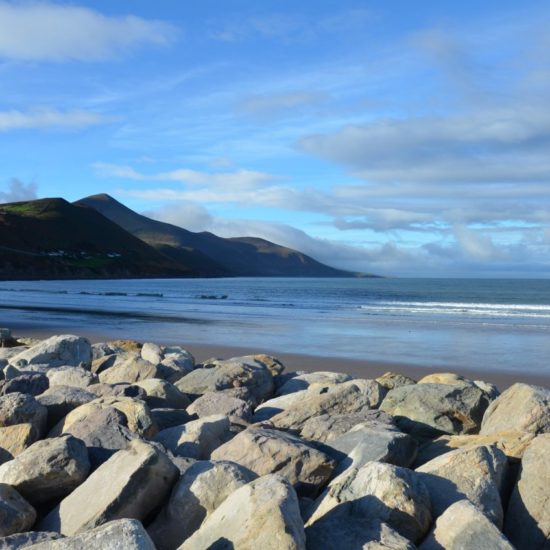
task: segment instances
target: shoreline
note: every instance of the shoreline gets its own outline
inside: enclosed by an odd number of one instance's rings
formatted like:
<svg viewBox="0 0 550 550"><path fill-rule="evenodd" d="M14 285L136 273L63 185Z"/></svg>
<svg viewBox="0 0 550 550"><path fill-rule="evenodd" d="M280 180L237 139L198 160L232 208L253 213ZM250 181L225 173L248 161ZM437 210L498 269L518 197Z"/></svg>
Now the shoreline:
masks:
<svg viewBox="0 0 550 550"><path fill-rule="evenodd" d="M550 374L525 371L512 372L501 370L490 370L435 366L428 363L422 365L400 362L388 362L369 359L363 360L342 357L320 356L279 351L273 349L198 343L185 343L155 339L155 343L162 345L181 345L193 354L198 364L212 358L221 358L226 359L245 355L264 354L271 355L279 359L285 367L285 372L300 371L312 372L317 371L329 371L346 373L358 378L376 378L389 371L406 375L416 380L433 373L452 372L472 380L480 380L495 384L499 390L503 391L516 382L536 385L550 388ZM65 327L52 327L46 328L39 326L33 327L26 324L13 323L11 328L14 337L47 338L55 334L73 334L87 338L93 343L119 339L101 332L82 331L77 329L69 330Z"/></svg>

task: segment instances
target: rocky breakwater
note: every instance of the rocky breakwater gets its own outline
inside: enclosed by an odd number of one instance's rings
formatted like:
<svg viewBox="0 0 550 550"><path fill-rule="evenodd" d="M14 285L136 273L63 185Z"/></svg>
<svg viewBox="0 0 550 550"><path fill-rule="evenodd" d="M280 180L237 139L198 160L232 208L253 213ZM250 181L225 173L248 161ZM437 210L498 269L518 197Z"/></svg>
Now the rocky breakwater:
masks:
<svg viewBox="0 0 550 550"><path fill-rule="evenodd" d="M375 380L357 379L337 372L287 373L279 360L265 355L210 360L199 365L184 348L121 340L93 345L77 336L56 336L43 341L22 340L16 346L0 350L0 548L69 549L274 549L345 550L366 549L548 549L550 542L550 390L518 383L500 394L493 385L446 373L429 375L419 381L391 372Z"/></svg>

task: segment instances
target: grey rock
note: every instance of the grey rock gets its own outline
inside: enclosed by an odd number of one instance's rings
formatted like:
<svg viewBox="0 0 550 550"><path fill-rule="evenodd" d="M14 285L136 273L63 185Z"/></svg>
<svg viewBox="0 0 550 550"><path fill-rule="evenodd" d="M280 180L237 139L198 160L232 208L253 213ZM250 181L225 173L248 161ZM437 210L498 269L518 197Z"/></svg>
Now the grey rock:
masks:
<svg viewBox="0 0 550 550"><path fill-rule="evenodd" d="M194 396L199 396L205 393L235 388L246 387L257 403L271 397L274 390L273 376L269 369L261 360L257 360L253 355L225 360L217 360L202 367L194 370L178 381L175 385L184 393Z"/></svg>
<svg viewBox="0 0 550 550"><path fill-rule="evenodd" d="M163 430L157 434L154 440L162 444L167 449L177 456L187 457L202 460L210 458L212 451L224 443L231 437L230 432L230 424L227 417L220 415L213 416L191 421L182 426L177 426Z"/></svg>
<svg viewBox="0 0 550 550"><path fill-rule="evenodd" d="M162 379L153 378L139 381L134 384L144 390L146 394L144 399L150 408L161 408L186 409L191 403L190 399L171 383Z"/></svg>
<svg viewBox="0 0 550 550"><path fill-rule="evenodd" d="M328 443L342 436L360 424L363 426L378 430L394 429L396 427L392 416L381 410L374 410L364 409L356 413L334 415L324 414L307 420L304 424L300 434L302 438L323 443Z"/></svg>
<svg viewBox="0 0 550 550"><path fill-rule="evenodd" d="M333 480L316 501L305 527L311 526L323 518L346 516L373 519L377 519L387 524L403 536L414 542L419 541L429 529L432 519L429 492L419 477L411 470L377 462L371 462L358 469L352 468Z"/></svg>
<svg viewBox="0 0 550 550"><path fill-rule="evenodd" d="M133 519L119 519L107 523L78 535L41 543L31 547L34 550L81 550L89 548L94 548L98 550L155 550L155 547L149 536L140 521Z"/></svg>
<svg viewBox="0 0 550 550"><path fill-rule="evenodd" d="M58 335L47 339L14 356L10 360L11 364L16 365L18 361L25 361L28 365L37 364L46 364L52 367L67 365L72 366L90 366L92 357L91 345L87 339L72 335Z"/></svg>
<svg viewBox="0 0 550 550"><path fill-rule="evenodd" d="M263 402L262 404L256 407L252 419L252 421L256 423L260 422L264 422L270 419L274 416L284 411L288 408L294 405L298 405L307 393L306 390L303 390L273 398Z"/></svg>
<svg viewBox="0 0 550 550"><path fill-rule="evenodd" d="M134 384L123 383L113 384L97 383L89 386L86 389L94 394L98 397L130 397L144 401L147 395L144 389Z"/></svg>
<svg viewBox="0 0 550 550"><path fill-rule="evenodd" d="M163 378L174 383L194 369L195 361L193 356L190 352L179 346L158 346L157 344L145 343L141 350L141 357L145 360L158 365Z"/></svg>
<svg viewBox="0 0 550 550"><path fill-rule="evenodd" d="M280 396L285 395L299 391L308 389L310 385L318 383L325 384L337 384L351 380L353 377L344 373L317 371L319 372L308 373L296 376L289 380L277 390L277 395Z"/></svg>
<svg viewBox="0 0 550 550"><path fill-rule="evenodd" d="M95 399L96 397L94 394L82 388L70 386L53 386L37 397L37 401L47 409L48 430L50 429L65 416L74 409Z"/></svg>
<svg viewBox="0 0 550 550"><path fill-rule="evenodd" d="M509 543L496 526L475 506L469 500L460 500L451 506L437 519L434 529L420 546L418 550L514 550L513 546Z"/></svg>
<svg viewBox="0 0 550 550"><path fill-rule="evenodd" d="M61 534L53 532L39 532L32 531L24 533L19 533L0 538L0 550L17 550L30 547L37 544L52 541L63 537Z"/></svg>
<svg viewBox="0 0 550 550"><path fill-rule="evenodd" d="M485 393L475 385L458 385L423 383L419 384L402 386L389 391L381 405L381 409L393 415L399 428L406 432L419 437L436 437L445 433L450 434L459 434L478 433L483 415L489 403L489 399Z"/></svg>
<svg viewBox="0 0 550 550"><path fill-rule="evenodd" d="M455 450L440 456L419 467L416 471L430 492L434 517L441 515L449 506L458 501L467 498L474 504L494 523L499 527L502 525L503 513L501 501L501 497L507 466L507 460L505 455L495 447L484 446Z"/></svg>
<svg viewBox="0 0 550 550"><path fill-rule="evenodd" d="M159 432L167 428L176 426L180 426L192 420L189 414L184 410L164 408L151 409L151 414L155 424L157 425Z"/></svg>
<svg viewBox="0 0 550 550"><path fill-rule="evenodd" d="M256 478L255 474L237 464L226 462L199 461L189 467L183 474L172 491L170 498L153 523L149 526L148 531L159 550L169 550L176 548L194 533L200 526L204 520L208 516L234 491Z"/></svg>
<svg viewBox="0 0 550 550"><path fill-rule="evenodd" d="M99 373L99 379L101 383L110 384L114 384L125 383L134 384L139 381L151 378L162 378L159 367L140 358L131 357L125 361L117 364Z"/></svg>
<svg viewBox="0 0 550 550"><path fill-rule="evenodd" d="M197 399L187 408L187 412L191 415L197 415L199 418L207 416L217 415L234 416L249 421L252 416L252 409L248 403L241 399L228 395L223 392L207 392Z"/></svg>
<svg viewBox="0 0 550 550"><path fill-rule="evenodd" d="M6 484L0 484L0 536L2 537L29 530L33 525L36 518L36 511L14 488Z"/></svg>
<svg viewBox="0 0 550 550"><path fill-rule="evenodd" d="M325 517L306 529L307 550L414 550L415 546L410 541L386 524L377 519L360 518L345 516Z"/></svg>
<svg viewBox="0 0 550 550"><path fill-rule="evenodd" d="M295 491L285 478L272 474L260 478L232 492L206 519L198 530L180 546L180 550L203 550L207 548L225 548L246 549L259 548L267 550L305 550L305 536L297 498Z"/></svg>
<svg viewBox="0 0 550 550"><path fill-rule="evenodd" d="M178 470L166 456L152 445L138 440L130 442L127 448L116 453L89 476L87 480L76 489L48 514L39 524L39 529L58 531L65 535L73 535L93 528L115 519L128 518L142 520L161 503L169 493L179 474Z"/></svg>
<svg viewBox="0 0 550 550"><path fill-rule="evenodd" d="M522 431L536 434L550 432L550 389L520 383L516 383L501 394L486 410L481 427L480 434L485 435L506 431Z"/></svg>
<svg viewBox="0 0 550 550"><path fill-rule="evenodd" d="M252 427L236 435L232 440L216 449L211 455L213 460L228 460L235 462L261 476L273 473L277 473L286 477L299 493L314 496L330 477L336 464L328 455L316 449L296 436L272 429Z"/></svg>
<svg viewBox="0 0 550 550"><path fill-rule="evenodd" d="M409 385L416 384L415 380L405 375L400 374L391 372L386 372L385 374L377 378L376 377L376 381L388 390L394 389L398 387Z"/></svg>
<svg viewBox="0 0 550 550"><path fill-rule="evenodd" d="M5 381L0 389L0 394L5 395L12 393L21 393L36 396L41 394L48 389L49 385L48 377L44 374L40 373L24 373L9 380Z"/></svg>
<svg viewBox="0 0 550 550"><path fill-rule="evenodd" d="M60 386L71 386L83 388L97 382L97 377L87 369L81 367L67 366L54 367L45 371L49 382L49 387Z"/></svg>
<svg viewBox="0 0 550 550"><path fill-rule="evenodd" d="M23 497L33 504L48 501L55 498L66 496L86 479L90 469L87 449L83 442L69 435L65 435L58 438L48 439L36 442L14 459L0 466L0 483L8 484L15 488Z"/></svg>
<svg viewBox="0 0 550 550"><path fill-rule="evenodd" d="M522 458L520 476L510 498L505 521L504 532L518 550L547 550L550 544L550 459L550 434L543 434L536 437L526 450Z"/></svg>

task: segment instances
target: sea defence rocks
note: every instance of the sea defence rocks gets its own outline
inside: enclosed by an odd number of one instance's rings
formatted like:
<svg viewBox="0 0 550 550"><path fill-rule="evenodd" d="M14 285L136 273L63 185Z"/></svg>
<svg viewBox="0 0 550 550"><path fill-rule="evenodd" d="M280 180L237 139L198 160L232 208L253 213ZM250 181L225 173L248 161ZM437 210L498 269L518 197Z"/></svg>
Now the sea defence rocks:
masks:
<svg viewBox="0 0 550 550"><path fill-rule="evenodd" d="M0 351L0 549L29 547L55 549L103 548L148 550L246 548L318 550L363 549L422 550L547 549L550 536L548 457L550 453L549 389L518 383L500 394L492 384L451 373L434 373L415 381L404 373L387 373L374 381L331 372L285 372L282 362L265 354L207 361L198 366L184 347L121 340L88 346L77 337L65 336L42 341L28 341L14 352Z"/></svg>

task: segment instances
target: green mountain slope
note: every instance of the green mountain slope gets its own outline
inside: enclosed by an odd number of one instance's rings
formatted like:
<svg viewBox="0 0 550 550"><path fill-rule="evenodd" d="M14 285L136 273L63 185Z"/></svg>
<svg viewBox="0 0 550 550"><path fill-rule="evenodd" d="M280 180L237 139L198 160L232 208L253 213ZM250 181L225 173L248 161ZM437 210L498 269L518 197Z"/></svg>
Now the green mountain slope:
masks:
<svg viewBox="0 0 550 550"><path fill-rule="evenodd" d="M327 266L300 252L261 239L248 237L225 239L208 232L195 233L174 225L150 219L133 211L106 194L99 194L82 199L74 204L93 208L137 237L175 259L178 251L186 251L200 254L226 273L237 276L274 276L297 277L352 277L356 274Z"/></svg>
<svg viewBox="0 0 550 550"><path fill-rule="evenodd" d="M182 262L176 262L129 233L93 209L71 204L63 199L55 198L0 205L0 279L67 278L185 276L200 274Z"/></svg>

